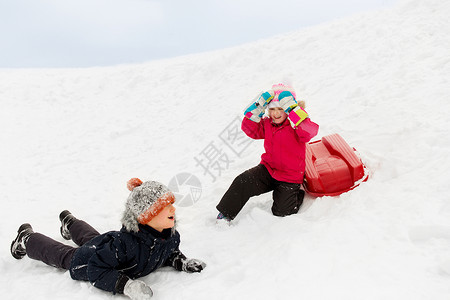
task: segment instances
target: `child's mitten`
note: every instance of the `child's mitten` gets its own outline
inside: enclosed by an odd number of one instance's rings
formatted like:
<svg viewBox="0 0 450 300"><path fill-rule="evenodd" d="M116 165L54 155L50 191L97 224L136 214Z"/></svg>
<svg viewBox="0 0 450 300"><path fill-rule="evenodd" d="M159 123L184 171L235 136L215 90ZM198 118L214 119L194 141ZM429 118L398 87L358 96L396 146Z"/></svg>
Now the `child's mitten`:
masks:
<svg viewBox="0 0 450 300"><path fill-rule="evenodd" d="M259 94L258 95L254 100L247 108L244 113L245 116L249 119L253 121L258 123L261 119L265 112L265 109L270 102L274 97L274 93L272 90L268 90L270 91L263 92Z"/></svg>
<svg viewBox="0 0 450 300"><path fill-rule="evenodd" d="M133 300L146 300L150 299L153 295L153 291L151 289L145 282L138 280L133 280L129 279L125 285L124 290L124 294Z"/></svg>
<svg viewBox="0 0 450 300"><path fill-rule="evenodd" d="M296 107L298 106L298 104L295 98L290 91L284 91L279 94L278 99L280 103L281 108L288 114Z"/></svg>
<svg viewBox="0 0 450 300"><path fill-rule="evenodd" d="M196 259L184 259L186 260L182 261L182 270L186 272L201 272L206 266L206 265L203 261Z"/></svg>
<svg viewBox="0 0 450 300"><path fill-rule="evenodd" d="M291 92L287 91L282 91L278 97L281 106L288 116L289 120L291 121L294 126L298 126L301 122L307 118L308 116L307 112L302 109L298 104ZM304 106L304 103L302 103L302 106Z"/></svg>
<svg viewBox="0 0 450 300"><path fill-rule="evenodd" d="M169 258L170 263L169 264L173 266L176 270L188 272L201 272L206 266L206 264L200 260L196 259L188 259L181 251L177 251L173 253L172 257Z"/></svg>

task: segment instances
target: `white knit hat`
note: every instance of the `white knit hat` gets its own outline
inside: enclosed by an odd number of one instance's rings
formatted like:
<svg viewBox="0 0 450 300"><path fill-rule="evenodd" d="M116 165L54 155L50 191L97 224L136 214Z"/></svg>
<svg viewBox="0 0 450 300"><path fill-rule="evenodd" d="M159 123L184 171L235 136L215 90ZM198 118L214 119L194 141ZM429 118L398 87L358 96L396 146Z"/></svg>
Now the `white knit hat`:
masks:
<svg viewBox="0 0 450 300"><path fill-rule="evenodd" d="M280 93L284 91L288 91L291 92L295 99L296 97L296 95L294 90L293 87L290 86L286 84L280 83L278 84L274 84L272 87L273 92L274 90L274 97L271 101L268 106L268 108L280 107L280 103L278 97Z"/></svg>
<svg viewBox="0 0 450 300"><path fill-rule="evenodd" d="M147 224L150 220L161 212L166 206L175 202L175 195L164 185L155 181L147 181L143 183L139 178L132 178L127 182L128 189L132 191L127 200L124 214L122 219L122 223L128 231L139 232L138 224Z"/></svg>

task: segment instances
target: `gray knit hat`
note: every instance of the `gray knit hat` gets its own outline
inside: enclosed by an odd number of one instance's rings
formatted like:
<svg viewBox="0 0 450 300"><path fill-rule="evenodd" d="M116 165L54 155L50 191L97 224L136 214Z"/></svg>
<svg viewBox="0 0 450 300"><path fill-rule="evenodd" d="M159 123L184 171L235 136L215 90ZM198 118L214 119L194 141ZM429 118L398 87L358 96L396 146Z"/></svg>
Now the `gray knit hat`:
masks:
<svg viewBox="0 0 450 300"><path fill-rule="evenodd" d="M132 178L127 182L128 189L132 191L126 202L125 211L122 218L122 223L128 231L139 232L138 224L147 224L150 220L161 212L166 206L175 202L175 195L164 185L155 181L147 181L143 183L139 178Z"/></svg>

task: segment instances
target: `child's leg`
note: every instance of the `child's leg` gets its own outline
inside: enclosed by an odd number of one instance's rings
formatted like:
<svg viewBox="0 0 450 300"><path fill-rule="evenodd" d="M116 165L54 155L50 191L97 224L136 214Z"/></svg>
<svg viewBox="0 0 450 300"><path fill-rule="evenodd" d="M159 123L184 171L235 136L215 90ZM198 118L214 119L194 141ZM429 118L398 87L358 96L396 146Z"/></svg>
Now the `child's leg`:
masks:
<svg viewBox="0 0 450 300"><path fill-rule="evenodd" d="M29 257L36 260L39 260L51 266L65 269L69 269L74 252L78 249L73 247L63 244L52 239L46 236L39 233L32 233L26 244L26 252Z"/></svg>
<svg viewBox="0 0 450 300"><path fill-rule="evenodd" d="M77 245L81 246L92 239L93 238L99 235L100 233L87 223L84 221L76 219L70 227L68 228L72 239Z"/></svg>
<svg viewBox="0 0 450 300"><path fill-rule="evenodd" d="M236 177L229 188L220 201L216 208L227 217L234 219L248 201L250 197L262 194L273 190L273 179L264 165L261 164L244 172Z"/></svg>
<svg viewBox="0 0 450 300"><path fill-rule="evenodd" d="M303 201L304 196L305 192L301 188L301 184L282 182L278 181L274 190L273 194L273 198L274 202L272 208L272 213L277 216L284 216L297 213L298 212Z"/></svg>

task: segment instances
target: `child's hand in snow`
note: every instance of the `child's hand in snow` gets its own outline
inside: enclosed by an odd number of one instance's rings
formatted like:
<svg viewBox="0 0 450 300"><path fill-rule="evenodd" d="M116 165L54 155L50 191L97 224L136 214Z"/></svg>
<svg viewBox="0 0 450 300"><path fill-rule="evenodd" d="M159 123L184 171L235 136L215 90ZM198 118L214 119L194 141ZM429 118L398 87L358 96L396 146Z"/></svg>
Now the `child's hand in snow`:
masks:
<svg viewBox="0 0 450 300"><path fill-rule="evenodd" d="M182 270L186 272L201 272L206 266L206 265L203 261L196 259L187 259L183 262L182 266Z"/></svg>
<svg viewBox="0 0 450 300"><path fill-rule="evenodd" d="M124 294L133 300L146 300L150 299L153 295L153 293L151 289L145 282L138 280L133 280L129 279L125 285L124 290Z"/></svg>

